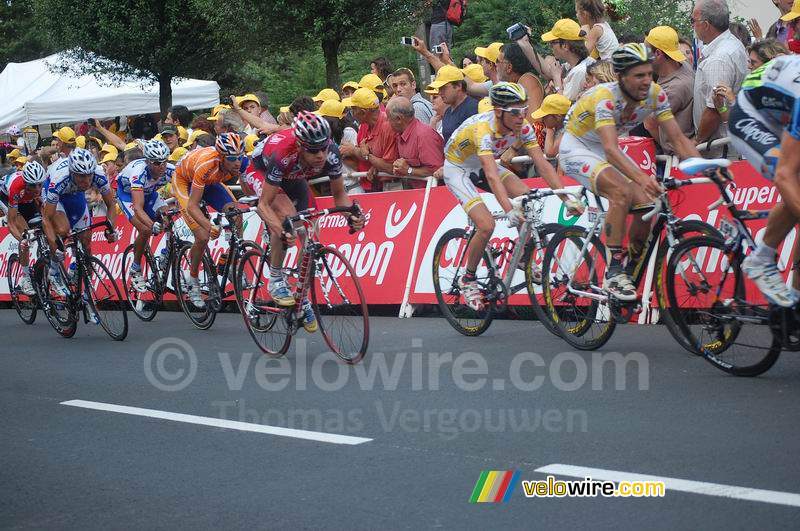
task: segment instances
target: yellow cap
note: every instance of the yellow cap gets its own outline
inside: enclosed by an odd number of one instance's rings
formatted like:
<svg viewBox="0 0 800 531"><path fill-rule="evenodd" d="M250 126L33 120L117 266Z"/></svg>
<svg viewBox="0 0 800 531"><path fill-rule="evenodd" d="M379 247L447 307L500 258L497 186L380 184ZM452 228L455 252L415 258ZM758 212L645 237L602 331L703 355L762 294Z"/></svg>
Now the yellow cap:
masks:
<svg viewBox="0 0 800 531"><path fill-rule="evenodd" d="M220 104L215 106L212 110L211 114L212 115L207 118L209 121L216 121L219 113L223 110L229 109L232 107L224 104Z"/></svg>
<svg viewBox="0 0 800 531"><path fill-rule="evenodd" d="M551 94L544 99L540 108L532 113L532 118L538 120L549 115L566 115L573 103L566 97L559 94Z"/></svg>
<svg viewBox="0 0 800 531"><path fill-rule="evenodd" d="M63 127L54 133L54 136L64 143L69 144L75 144L76 140L76 136L75 132L72 128L68 127Z"/></svg>
<svg viewBox="0 0 800 531"><path fill-rule="evenodd" d="M425 93L431 95L438 95L439 91L439 89L431 86L432 85L428 85L423 91Z"/></svg>
<svg viewBox="0 0 800 531"><path fill-rule="evenodd" d="M475 48L474 52L477 56L482 57L493 63L496 63L500 52L500 48L504 45L500 42L492 42L489 46L485 47L479 47Z"/></svg>
<svg viewBox="0 0 800 531"><path fill-rule="evenodd" d="M374 109L378 108L380 103L373 90L366 88L360 88L353 93L352 97L344 99L341 103L346 107L356 107L364 109Z"/></svg>
<svg viewBox="0 0 800 531"><path fill-rule="evenodd" d="M195 129L191 134L187 140L182 146L182 147L186 148L190 148L195 141L196 141L199 136L210 134L205 131L201 129Z"/></svg>
<svg viewBox="0 0 800 531"><path fill-rule="evenodd" d="M135 141L133 141L126 144L125 148L125 152L126 151L133 149L136 149L141 147L139 143Z"/></svg>
<svg viewBox="0 0 800 531"><path fill-rule="evenodd" d="M188 133L186 128L182 126L177 126L176 128L178 133L177 137L178 136L180 140L186 141L188 137Z"/></svg>
<svg viewBox="0 0 800 531"><path fill-rule="evenodd" d="M482 83L488 80L488 77L484 75L483 67L477 63L473 63L462 69L462 71L466 77L477 83Z"/></svg>
<svg viewBox="0 0 800 531"><path fill-rule="evenodd" d="M8 153L7 158L12 159L14 159L21 156L21 152L19 149L15 148L10 152Z"/></svg>
<svg viewBox="0 0 800 531"><path fill-rule="evenodd" d="M340 101L340 97L338 93L334 90L329 88L324 88L312 99L316 102L322 102L330 100Z"/></svg>
<svg viewBox="0 0 800 531"><path fill-rule="evenodd" d="M676 30L668 26L659 26L650 30L649 34L645 37L645 42L662 51L672 59L678 62L686 61L686 56L680 51L679 44L679 38Z"/></svg>
<svg viewBox="0 0 800 531"><path fill-rule="evenodd" d="M286 113L290 112L290 107L288 106L283 106L279 108L279 113Z"/></svg>
<svg viewBox="0 0 800 531"><path fill-rule="evenodd" d="M249 134L245 136L245 152L247 156L251 156L255 146L259 139L258 135L253 134Z"/></svg>
<svg viewBox="0 0 800 531"><path fill-rule="evenodd" d="M781 20L786 21L791 21L799 17L800 17L800 0L795 0L790 11L786 14L781 17Z"/></svg>
<svg viewBox="0 0 800 531"><path fill-rule="evenodd" d="M451 65L445 65L438 70L435 80L428 87L439 89L447 83L464 80L464 73L456 67Z"/></svg>
<svg viewBox="0 0 800 531"><path fill-rule="evenodd" d="M355 90L359 88L359 86L357 82L351 80L346 82L342 85L342 89L347 88L351 88Z"/></svg>
<svg viewBox="0 0 800 531"><path fill-rule="evenodd" d="M359 83L359 88L367 88L375 92L384 93L384 89L383 82L377 75L371 73L362 77Z"/></svg>
<svg viewBox="0 0 800 531"><path fill-rule="evenodd" d="M168 162L176 163L184 156L188 153L187 149L183 147L177 147L170 155L168 158Z"/></svg>
<svg viewBox="0 0 800 531"><path fill-rule="evenodd" d="M118 157L118 153L115 149L112 153L112 151L106 152L106 154L101 158L100 163L102 164L108 162L115 162Z"/></svg>
<svg viewBox="0 0 800 531"><path fill-rule="evenodd" d="M25 156L21 156L15 159L15 161L16 164L21 164L23 165L28 162L28 158Z"/></svg>
<svg viewBox="0 0 800 531"><path fill-rule="evenodd" d="M321 116L327 116L340 119L344 117L345 112L346 108L344 104L337 100L328 100L323 102L320 108L316 113Z"/></svg>
<svg viewBox="0 0 800 531"><path fill-rule="evenodd" d="M237 104L241 106L244 102L248 101L252 101L257 103L260 107L261 105L260 99L255 95L253 94L246 94L244 95L236 98L236 100Z"/></svg>
<svg viewBox="0 0 800 531"><path fill-rule="evenodd" d="M478 113L481 114L491 110L494 108L489 97L485 97L478 102Z"/></svg>
<svg viewBox="0 0 800 531"><path fill-rule="evenodd" d="M76 137L75 142L76 147L81 148L85 148L86 146L86 137L82 135Z"/></svg>
<svg viewBox="0 0 800 531"><path fill-rule="evenodd" d="M581 29L579 24L575 21L571 19L559 19L554 25L550 32L545 33L540 37L543 41L548 42L556 40L584 40L585 36L581 36Z"/></svg>
<svg viewBox="0 0 800 531"><path fill-rule="evenodd" d="M163 142L163 138L161 133L157 134L153 137L154 140L158 140Z"/></svg>
<svg viewBox="0 0 800 531"><path fill-rule="evenodd" d="M114 145L107 143L103 144L100 153L112 153L116 156L118 153L118 149Z"/></svg>

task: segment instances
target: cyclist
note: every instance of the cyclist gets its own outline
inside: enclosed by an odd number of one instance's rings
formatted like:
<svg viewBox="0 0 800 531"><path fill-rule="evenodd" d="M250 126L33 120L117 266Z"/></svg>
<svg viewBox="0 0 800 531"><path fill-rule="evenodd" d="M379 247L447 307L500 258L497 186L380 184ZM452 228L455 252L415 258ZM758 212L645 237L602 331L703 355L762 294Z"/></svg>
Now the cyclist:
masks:
<svg viewBox="0 0 800 531"><path fill-rule="evenodd" d="M623 245L627 214L631 212L635 215L629 231L629 264L634 265L640 256L651 225L641 219L662 190L659 184L627 156L619 147L619 136L625 135L650 115L654 115L681 158L700 157L693 143L684 136L673 116L666 93L653 80L652 58L643 43L628 43L613 51L611 61L618 78L616 82L597 85L585 93L573 106L565 119L566 126L559 150L559 161L564 173L609 201L604 227L607 251L607 267L604 289L620 301L635 301L637 297L636 289L629 274L623 267L625 252Z"/></svg>
<svg viewBox="0 0 800 531"><path fill-rule="evenodd" d="M476 281L476 271L483 252L494 230L495 224L493 216L483 202L478 189L493 193L505 212L509 214L509 226L519 227L524 221L524 215L519 209L513 209L510 199L528 193L529 189L519 178L502 164L498 164L494 159L510 148L524 150L533 161L539 173L551 188L562 188L561 180L550 163L545 158L536 141L534 129L525 119L528 111L526 90L517 83L502 82L494 85L490 90L490 98L494 109L468 118L455 130L445 146L444 183L458 200L475 226L476 232L467 250L467 264L465 274L459 278L459 286L467 303L472 309L479 311L483 306L481 291ZM571 200L566 196L562 196L572 214L582 212L581 204Z"/></svg>
<svg viewBox="0 0 800 531"><path fill-rule="evenodd" d="M729 116L729 134L733 146L767 179L775 182L783 199L772 208L762 242L742 263L742 270L771 302L783 307L791 307L800 300L800 292L796 289L800 283L797 270L794 277L794 289L787 286L777 269L776 260L776 249L800 220L800 153L800 87L797 83L800 78L800 56L790 55L776 58L753 71L745 80ZM798 254L796 245L794 258L797 269Z"/></svg>
<svg viewBox="0 0 800 531"><path fill-rule="evenodd" d="M22 170L12 174L7 183L7 196L3 197L0 193L0 201L5 200L8 207L8 227L11 235L19 241L19 261L22 271L18 288L27 296L34 296L35 292L30 277L28 240L24 238L24 231L28 229L28 222L39 214L42 186L46 178L46 171L39 161L34 160L25 164Z"/></svg>
<svg viewBox="0 0 800 531"><path fill-rule="evenodd" d="M344 207L352 205L342 178L342 164L339 149L331 139L330 126L325 119L311 112L301 110L294 120L292 128L273 134L255 148L253 156L255 166L261 170L265 177L258 207L258 213L270 234L271 245L269 291L272 298L279 306L290 307L296 304L281 270L285 251L282 241L288 246L294 245L295 235L283 232L283 221L296 212L307 209L311 193L307 180L316 177L327 175L330 179L331 190L336 206ZM310 303L306 298L303 302L303 326L307 332L317 331L317 321ZM349 223L354 230L363 229L363 218L350 216Z"/></svg>
<svg viewBox="0 0 800 531"><path fill-rule="evenodd" d="M43 188L44 204L43 226L54 259L50 266L50 275L53 288L63 296L67 296L69 291L59 272L57 260L63 260L63 252L57 248L57 237L66 237L72 229L81 229L91 225L91 216L84 193L94 186L98 189L109 213L115 212L114 194L104 173L98 166L91 152L82 148L74 148L68 157L59 161L51 166ZM114 216L110 214L107 218L111 228L105 231L106 241L111 242L116 241L115 224ZM91 232L85 232L80 237L87 254L91 256Z"/></svg>
<svg viewBox="0 0 800 531"><path fill-rule="evenodd" d="M145 143L143 151L144 158L131 161L117 176L117 200L122 211L137 230L138 234L134 242L134 258L129 275L134 289L140 292L146 291L146 283L141 271L141 258L150 236L161 233L160 213L168 207L157 190L171 181L175 168L168 160L170 153L168 146L162 141L153 139Z"/></svg>
<svg viewBox="0 0 800 531"><path fill-rule="evenodd" d="M200 309L205 307L198 280L200 264L210 238L219 237L219 228L212 225L201 209L200 202L204 201L220 213L235 206L235 198L229 188L222 182L239 176L246 171L248 162L244 154L244 144L238 133L222 133L216 138L215 145L194 150L181 159L176 168L172 178L172 187L173 193L181 207L184 220L195 236L191 252L190 274L186 280L189 287L189 296L193 304Z"/></svg>

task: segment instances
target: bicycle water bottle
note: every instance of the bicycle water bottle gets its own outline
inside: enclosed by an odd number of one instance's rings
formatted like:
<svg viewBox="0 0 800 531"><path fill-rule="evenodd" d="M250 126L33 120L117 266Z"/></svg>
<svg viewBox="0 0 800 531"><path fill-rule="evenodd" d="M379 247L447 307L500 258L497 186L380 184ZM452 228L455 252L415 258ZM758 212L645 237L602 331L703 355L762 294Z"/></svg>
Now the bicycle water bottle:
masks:
<svg viewBox="0 0 800 531"><path fill-rule="evenodd" d="M161 249L159 256L158 255L155 259L157 267L159 271L164 272L168 269L168 265L169 251L167 247Z"/></svg>
<svg viewBox="0 0 800 531"><path fill-rule="evenodd" d="M217 274L221 276L224 273L227 262L228 257L228 253L227 252L223 252L220 256L217 263Z"/></svg>
<svg viewBox="0 0 800 531"><path fill-rule="evenodd" d="M68 271L68 283L75 285L77 284L77 263L73 259L69 266Z"/></svg>

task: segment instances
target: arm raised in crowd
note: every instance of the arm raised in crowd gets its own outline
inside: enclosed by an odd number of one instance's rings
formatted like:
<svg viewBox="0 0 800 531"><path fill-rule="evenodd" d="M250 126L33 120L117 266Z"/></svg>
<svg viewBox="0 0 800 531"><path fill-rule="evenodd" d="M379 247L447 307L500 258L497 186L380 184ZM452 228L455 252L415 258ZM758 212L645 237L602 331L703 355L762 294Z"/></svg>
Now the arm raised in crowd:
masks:
<svg viewBox="0 0 800 531"><path fill-rule="evenodd" d="M107 142L113 145L121 152L125 150L126 143L118 136L114 133L102 126L99 120L93 119L95 123L93 127L104 136Z"/></svg>
<svg viewBox="0 0 800 531"><path fill-rule="evenodd" d="M426 59L436 72L443 66L447 64L453 64L450 60L449 54L442 54L441 58L434 54L426 48L425 43L416 37L413 37L413 44L411 45L422 57Z"/></svg>
<svg viewBox="0 0 800 531"><path fill-rule="evenodd" d="M237 101L235 95L230 95L232 107L237 113L241 119L249 125L257 129L261 132L267 134L271 134L285 128L276 124L272 124L253 114L248 112L241 108Z"/></svg>

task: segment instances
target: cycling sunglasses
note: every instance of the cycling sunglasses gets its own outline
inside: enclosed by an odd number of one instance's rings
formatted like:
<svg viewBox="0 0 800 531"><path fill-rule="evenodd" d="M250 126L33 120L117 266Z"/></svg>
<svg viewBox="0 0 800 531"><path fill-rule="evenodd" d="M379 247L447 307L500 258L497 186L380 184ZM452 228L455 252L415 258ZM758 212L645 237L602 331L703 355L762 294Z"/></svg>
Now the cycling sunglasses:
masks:
<svg viewBox="0 0 800 531"><path fill-rule="evenodd" d="M327 151L328 147L329 146L323 146L325 147L315 148L304 148L305 151L310 154L317 154L321 152Z"/></svg>
<svg viewBox="0 0 800 531"><path fill-rule="evenodd" d="M154 165L158 166L165 165L167 162L167 160L156 160L148 159L148 162Z"/></svg>
<svg viewBox="0 0 800 531"><path fill-rule="evenodd" d="M523 116L527 115L528 109L528 105L523 107L511 108L500 108L501 111L505 112L509 112L513 116L517 117L519 116Z"/></svg>
<svg viewBox="0 0 800 531"><path fill-rule="evenodd" d="M223 158L228 161L241 161L243 157L242 155L228 155Z"/></svg>

